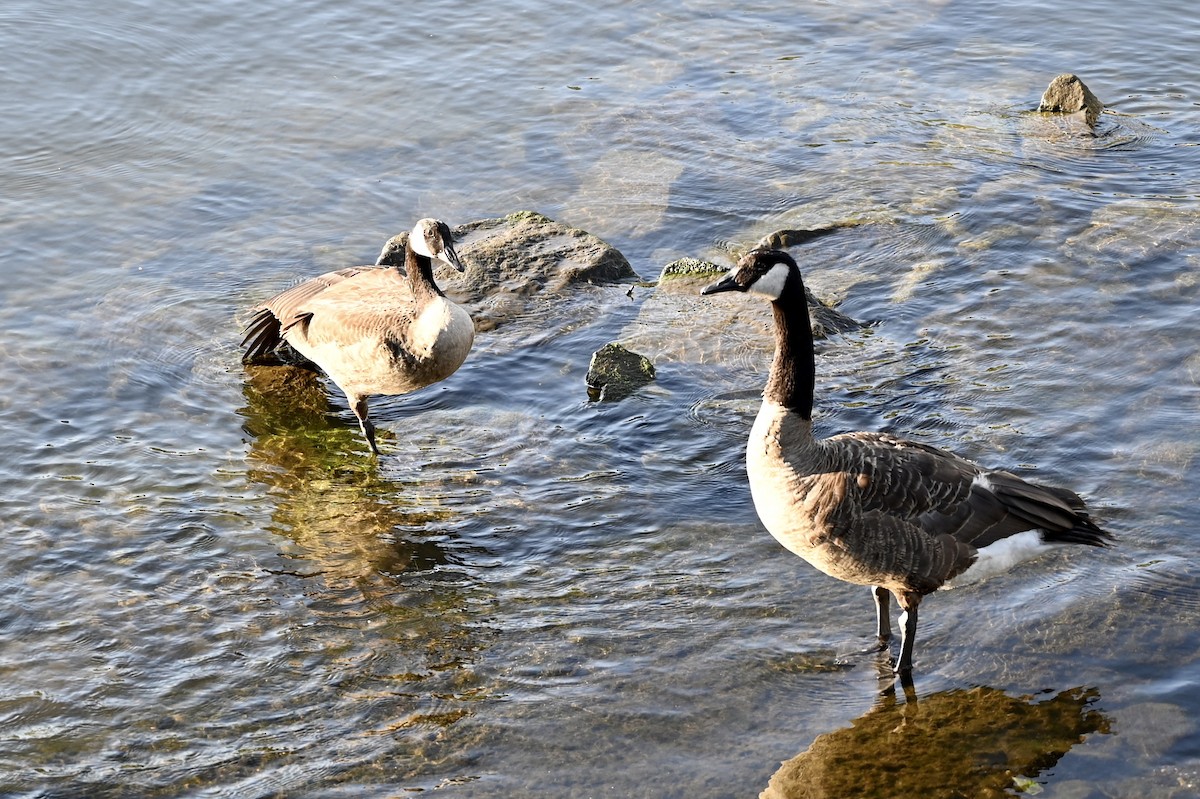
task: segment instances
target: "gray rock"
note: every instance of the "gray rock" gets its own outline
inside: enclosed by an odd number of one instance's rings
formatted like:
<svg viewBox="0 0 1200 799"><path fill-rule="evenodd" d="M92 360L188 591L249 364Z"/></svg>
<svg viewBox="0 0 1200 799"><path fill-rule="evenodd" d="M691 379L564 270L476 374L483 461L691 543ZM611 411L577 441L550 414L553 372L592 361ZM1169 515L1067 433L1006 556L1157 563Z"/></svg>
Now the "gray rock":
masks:
<svg viewBox="0 0 1200 799"><path fill-rule="evenodd" d="M762 237L754 247L768 247L778 249L786 249L804 244L817 238L837 232L845 228L855 226L853 222L813 229L783 229L775 231Z"/></svg>
<svg viewBox="0 0 1200 799"><path fill-rule="evenodd" d="M660 287L672 293L682 292L695 294L707 282L728 271L728 267L723 267L711 262L693 258L683 258L667 264L660 274ZM834 333L845 332L863 327L863 324L843 314L827 303L820 300L805 286L814 338L823 339ZM756 246L763 246L767 239L774 237L781 238L782 234L798 233L815 234L801 240L807 240L838 228L831 228L818 231L780 231L765 238Z"/></svg>
<svg viewBox="0 0 1200 799"><path fill-rule="evenodd" d="M1089 128L1094 128L1104 108L1102 103L1075 74L1066 73L1056 76L1050 83L1042 97L1037 110L1041 112L1052 112L1070 114L1083 113L1084 119Z"/></svg>
<svg viewBox="0 0 1200 799"><path fill-rule="evenodd" d="M558 222L533 211L519 211L503 217L470 222L452 229L457 251L466 269L464 274L439 269L437 277L438 284L448 296L465 307L473 318L477 331L489 330L523 314L537 296L560 294L579 284L618 282L638 277L627 259L617 250L590 233ZM384 248L384 255L398 246L402 249L405 233L391 238Z"/></svg>
<svg viewBox="0 0 1200 799"><path fill-rule="evenodd" d="M648 358L630 351L620 344L613 342L605 345L593 354L586 377L589 395L593 401L613 401L625 398L655 378L655 368Z"/></svg>

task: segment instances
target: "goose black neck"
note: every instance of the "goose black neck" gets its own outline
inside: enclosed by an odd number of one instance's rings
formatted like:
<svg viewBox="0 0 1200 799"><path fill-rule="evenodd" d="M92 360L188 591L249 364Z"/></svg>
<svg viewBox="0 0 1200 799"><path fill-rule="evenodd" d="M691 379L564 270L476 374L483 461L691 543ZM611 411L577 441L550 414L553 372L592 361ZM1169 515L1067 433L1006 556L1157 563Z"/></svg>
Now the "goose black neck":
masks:
<svg viewBox="0 0 1200 799"><path fill-rule="evenodd" d="M406 252L405 264L411 286L414 294L430 294L444 297L443 293L434 281L432 259L427 256L418 254L409 243L405 248Z"/></svg>
<svg viewBox="0 0 1200 799"><path fill-rule="evenodd" d="M764 396L765 400L782 405L807 420L811 419L812 413L815 371L815 365L811 324L803 282L798 271L793 269L779 298L772 302L775 325L775 352Z"/></svg>

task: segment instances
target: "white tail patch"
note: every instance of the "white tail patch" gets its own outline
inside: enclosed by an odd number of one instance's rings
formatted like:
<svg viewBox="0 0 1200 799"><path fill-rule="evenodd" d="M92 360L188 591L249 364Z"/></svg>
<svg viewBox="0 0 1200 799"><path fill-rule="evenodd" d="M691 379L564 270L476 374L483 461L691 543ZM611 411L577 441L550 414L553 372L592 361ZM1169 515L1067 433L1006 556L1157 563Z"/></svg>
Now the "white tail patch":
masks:
<svg viewBox="0 0 1200 799"><path fill-rule="evenodd" d="M1008 571L1018 563L1033 558L1058 546L1043 541L1040 533L1035 530L1029 530L1007 537L978 550L977 559L967 570L946 584L946 588L957 587L989 578Z"/></svg>

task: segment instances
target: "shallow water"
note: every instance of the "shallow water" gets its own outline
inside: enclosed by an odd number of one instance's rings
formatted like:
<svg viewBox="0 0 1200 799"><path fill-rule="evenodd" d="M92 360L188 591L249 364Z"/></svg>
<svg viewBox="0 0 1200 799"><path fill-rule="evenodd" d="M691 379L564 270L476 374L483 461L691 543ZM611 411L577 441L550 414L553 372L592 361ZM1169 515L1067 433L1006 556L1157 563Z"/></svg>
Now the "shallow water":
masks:
<svg viewBox="0 0 1200 799"><path fill-rule="evenodd" d="M1182 0L1146 4L920 3L595 4L509 0L470 14L438 0L404 11L382 3L16 3L0 8L2 139L0 346L4 552L0 573L0 793L21 797L132 796L660 796L837 795L851 753L907 746L911 771L948 775L941 785L859 784L861 795L1180 797L1200 793L1200 575L1194 567L1200 259L1198 30ZM385 238L429 214L456 224L528 208L593 232L620 249L645 280L685 254L722 261L776 228L858 223L802 251L810 287L871 327L820 343L818 413L821 430L889 429L1082 492L1121 541L1114 551L1061 553L999 579L929 598L921 623L914 697L892 697L869 646L873 613L865 591L821 576L779 547L756 522L740 457L769 358L762 323L713 332L746 297L667 297L651 287L590 287L480 337L470 359L452 379L417 394L372 404L387 454L373 465L341 396L303 375L242 368L236 350L245 309L298 278L372 259ZM633 342L656 359L656 383L622 402L589 404L583 381L591 351L614 338ZM1051 77L1074 70L1109 107L1094 137L1031 110ZM952 748L922 731L961 729Z"/></svg>

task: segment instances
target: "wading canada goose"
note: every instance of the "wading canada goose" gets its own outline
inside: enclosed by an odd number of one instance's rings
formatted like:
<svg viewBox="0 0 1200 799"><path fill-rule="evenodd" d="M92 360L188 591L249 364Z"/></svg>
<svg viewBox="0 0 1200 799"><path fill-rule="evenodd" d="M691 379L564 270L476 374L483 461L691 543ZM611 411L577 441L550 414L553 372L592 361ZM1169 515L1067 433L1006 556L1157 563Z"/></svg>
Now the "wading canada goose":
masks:
<svg viewBox="0 0 1200 799"><path fill-rule="evenodd" d="M880 650L885 649L891 636L889 591L903 610L901 648L893 670L902 675L910 673L920 599L952 582L972 581L1003 570L1043 548L1060 544L1103 546L1113 537L1089 520L1082 500L1070 491L1030 483L1006 471L990 470L945 451L884 433L854 432L816 440L811 425L816 361L801 271L787 252L757 248L745 255L724 278L702 289L702 294L748 290L766 296L772 303L775 333L774 356L760 409L749 437L746 467L755 508L764 526L781 544L829 576L873 588Z"/></svg>
<svg viewBox="0 0 1200 799"><path fill-rule="evenodd" d="M325 372L346 396L373 454L379 455L373 426L368 417L368 395L402 395L444 379L459 369L473 345L474 325L468 313L445 297L432 278L434 258L463 271L446 223L433 219L421 219L407 236L401 234L388 241L374 267L355 267L323 274L278 294L259 306L246 328L244 362L261 361L285 343ZM406 275L399 270L399 252L403 252Z"/></svg>

